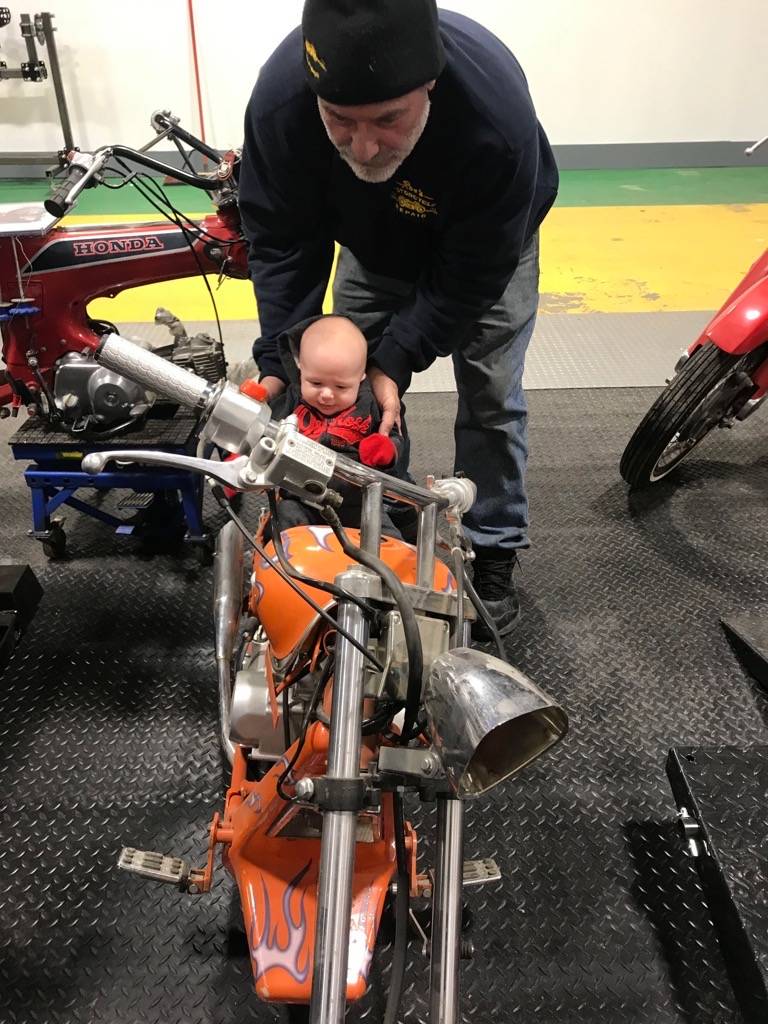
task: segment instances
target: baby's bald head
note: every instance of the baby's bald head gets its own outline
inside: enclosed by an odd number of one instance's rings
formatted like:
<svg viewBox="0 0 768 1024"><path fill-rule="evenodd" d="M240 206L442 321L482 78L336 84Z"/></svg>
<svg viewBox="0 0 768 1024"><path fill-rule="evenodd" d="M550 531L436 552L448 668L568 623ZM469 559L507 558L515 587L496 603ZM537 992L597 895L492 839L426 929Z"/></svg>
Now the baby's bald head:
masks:
<svg viewBox="0 0 768 1024"><path fill-rule="evenodd" d="M306 329L301 337L298 361L301 378L301 393L303 399L327 415L331 415L353 405L357 398L360 383L364 379L367 360L367 343L363 334L350 319L339 316L327 316L317 320Z"/></svg>

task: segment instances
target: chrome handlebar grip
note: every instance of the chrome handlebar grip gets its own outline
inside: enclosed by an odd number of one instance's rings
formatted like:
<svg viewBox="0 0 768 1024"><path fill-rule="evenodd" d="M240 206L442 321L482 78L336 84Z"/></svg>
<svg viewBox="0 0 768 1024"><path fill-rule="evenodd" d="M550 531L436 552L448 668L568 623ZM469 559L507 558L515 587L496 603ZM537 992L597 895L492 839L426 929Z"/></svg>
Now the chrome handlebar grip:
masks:
<svg viewBox="0 0 768 1024"><path fill-rule="evenodd" d="M110 369L120 372L132 380L187 407L197 410L204 409L213 395L214 387L206 380L164 359L115 333L108 334L95 355L98 362Z"/></svg>

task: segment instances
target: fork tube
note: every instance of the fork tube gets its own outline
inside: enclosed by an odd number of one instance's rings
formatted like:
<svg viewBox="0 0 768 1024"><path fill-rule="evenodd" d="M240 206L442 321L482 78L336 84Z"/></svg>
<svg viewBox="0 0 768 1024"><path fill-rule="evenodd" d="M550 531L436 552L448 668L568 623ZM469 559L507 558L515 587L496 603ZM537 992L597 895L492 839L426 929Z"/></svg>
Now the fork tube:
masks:
<svg viewBox="0 0 768 1024"><path fill-rule="evenodd" d="M383 487L382 483L374 483L366 486L363 491L363 496L361 526L361 549L378 556L380 552L382 521L382 509Z"/></svg>
<svg viewBox="0 0 768 1024"><path fill-rule="evenodd" d="M437 519L437 507L434 503L422 509L419 514L417 550L417 585L431 589L434 581L435 552Z"/></svg>
<svg viewBox="0 0 768 1024"><path fill-rule="evenodd" d="M435 881L433 895L432 928L432 945L430 969L430 1024L457 1024L459 1017L459 978L463 869L463 835L464 809L462 800L440 795L437 799L437 820L438 830L436 848Z"/></svg>
<svg viewBox="0 0 768 1024"><path fill-rule="evenodd" d="M310 1013L310 1024L343 1024L346 1005L346 991L357 815L355 811L325 811L323 821L319 876L317 922ZM331 778L356 779L360 774L363 685L363 655L339 633L337 640L336 672L334 676L327 776ZM350 602L340 601L338 615L339 625L365 646L367 638L367 623L362 609ZM352 593L365 574L354 569L340 575L335 582Z"/></svg>

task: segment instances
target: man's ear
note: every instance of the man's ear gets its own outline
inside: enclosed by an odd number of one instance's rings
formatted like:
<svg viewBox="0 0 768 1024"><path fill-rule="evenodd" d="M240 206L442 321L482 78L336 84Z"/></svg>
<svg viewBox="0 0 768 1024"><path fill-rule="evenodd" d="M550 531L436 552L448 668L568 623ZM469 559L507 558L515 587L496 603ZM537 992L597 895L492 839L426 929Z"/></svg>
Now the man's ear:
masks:
<svg viewBox="0 0 768 1024"><path fill-rule="evenodd" d="M433 90L436 84L436 80L434 79L426 83L427 92L431 92Z"/></svg>

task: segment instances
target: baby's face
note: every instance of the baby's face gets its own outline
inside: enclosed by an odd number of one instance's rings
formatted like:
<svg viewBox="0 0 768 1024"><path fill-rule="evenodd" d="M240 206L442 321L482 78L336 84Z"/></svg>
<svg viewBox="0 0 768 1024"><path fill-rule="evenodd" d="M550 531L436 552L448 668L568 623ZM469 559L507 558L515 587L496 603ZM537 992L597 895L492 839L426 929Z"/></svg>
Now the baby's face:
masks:
<svg viewBox="0 0 768 1024"><path fill-rule="evenodd" d="M359 353L344 346L311 346L302 344L299 366L301 378L301 395L303 400L327 416L333 415L354 404L357 399L360 384L364 376L364 363L361 368Z"/></svg>

